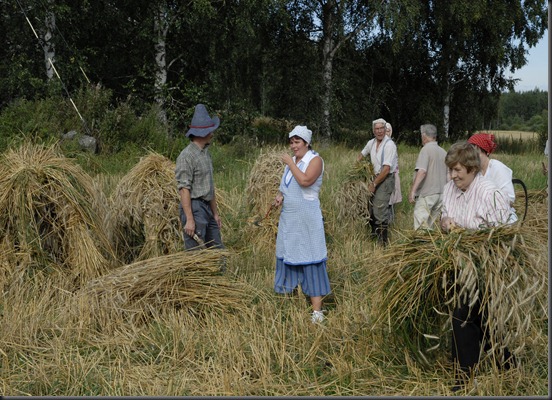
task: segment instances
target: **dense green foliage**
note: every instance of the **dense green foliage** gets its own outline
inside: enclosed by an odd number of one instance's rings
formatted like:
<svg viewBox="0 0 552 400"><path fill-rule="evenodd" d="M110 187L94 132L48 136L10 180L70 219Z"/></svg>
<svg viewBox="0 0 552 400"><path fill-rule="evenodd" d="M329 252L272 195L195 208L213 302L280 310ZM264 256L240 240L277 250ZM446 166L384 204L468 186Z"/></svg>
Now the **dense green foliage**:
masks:
<svg viewBox="0 0 552 400"><path fill-rule="evenodd" d="M259 0L233 1L191 0L184 2L169 0L115 2L110 0L88 1L7 0L0 3L0 30L6 42L0 50L0 111L8 112L15 102L36 101L66 109L51 111L53 121L65 113L64 122L52 121L46 127L30 119L27 126L12 126L6 135L43 135L47 129L62 133L73 128L98 138L102 151L116 151L130 141L142 145L151 142L155 129L167 137L178 136L185 128L195 104L201 102L224 117L225 130L220 140L228 142L241 135L252 136L250 120L260 116L309 124L318 134L346 142L355 141L354 132L368 128L371 120L382 116L394 125L397 140L415 144L419 125L430 121L453 140L496 121L499 94L515 84L506 74L525 65L527 48L534 46L545 32L547 8L545 0L527 1L410 0L390 1L328 0ZM82 93L98 92L93 110L78 102ZM57 73L46 78L48 48ZM68 99L74 98L84 119L82 124ZM160 115L164 126L154 128L153 120ZM329 119L332 131L326 131L325 121ZM66 97L61 104L57 96Z"/></svg>
<svg viewBox="0 0 552 400"><path fill-rule="evenodd" d="M539 135L540 144L543 146L548 135L547 129L548 127L548 92L536 89L534 90L520 93L512 91L501 95L499 103L498 116L495 129L504 130L517 130L537 132Z"/></svg>
<svg viewBox="0 0 552 400"><path fill-rule="evenodd" d="M80 132L77 138L85 134L93 135L98 141L99 153L106 155L125 154L150 148L174 160L187 141L184 135L186 127L182 125L174 135L167 137L165 126L158 121L158 105L153 105L138 114L133 99L115 102L111 90L96 87L79 90L74 97L74 102L85 122L81 121L70 101L65 96L53 95L42 99L28 100L21 98L4 107L0 112L0 151L27 141L42 143L60 142L67 154L78 155L82 149L74 142L61 139L63 134L73 129ZM216 134L216 144L231 144L235 156L244 156L253 148L267 144L285 144L287 133L297 121L255 116L247 112L233 107L219 113L222 123ZM505 121L515 121L510 126L505 122L497 127L502 130L530 131L538 133L540 142L500 139L500 147L513 155L536 151L543 148L547 135L547 110L538 111L542 104L537 102L524 102L531 93L506 93L504 103L509 108L501 107L501 115L506 115ZM349 147L362 147L371 134L369 129L353 129L341 128L335 132L332 143L341 143ZM400 143L419 146L419 134L415 131L394 131L394 139ZM182 118L190 121L192 110L188 110ZM532 117L527 120L517 109L523 110ZM318 133L315 141L322 139Z"/></svg>

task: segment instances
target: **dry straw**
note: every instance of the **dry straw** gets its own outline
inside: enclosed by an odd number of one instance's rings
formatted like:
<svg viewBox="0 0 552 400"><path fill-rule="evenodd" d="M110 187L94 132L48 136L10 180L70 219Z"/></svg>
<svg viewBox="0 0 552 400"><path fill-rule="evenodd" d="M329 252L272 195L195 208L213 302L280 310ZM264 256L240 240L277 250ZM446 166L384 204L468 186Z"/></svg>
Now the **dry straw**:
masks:
<svg viewBox="0 0 552 400"><path fill-rule="evenodd" d="M0 227L2 248L15 250L9 254L9 262L2 264L9 265L10 271L2 273L4 278L10 280L19 280L30 274L54 270L65 276L67 285L77 284L100 275L109 268L114 258L101 218L105 213L105 200L92 184L92 179L77 164L61 155L57 148L30 144L24 144L20 148L7 150L0 158Z"/></svg>
<svg viewBox="0 0 552 400"><path fill-rule="evenodd" d="M211 249L195 251L185 251L140 261L120 267L106 275L89 282L75 297L70 314L77 319L79 327L96 327L108 332L114 329L131 329L166 311L185 310L197 316L206 311L228 311L234 309L243 309L248 303L247 294L242 284L230 281L220 270L228 255L228 251Z"/></svg>
<svg viewBox="0 0 552 400"><path fill-rule="evenodd" d="M175 177L175 163L162 155L151 151L139 161L118 183L110 199L112 206L108 215L109 231L119 258L123 264L177 252L183 249L182 232L179 213L180 198L177 189ZM219 209L222 214L230 208L226 201L224 192L217 189L216 193Z"/></svg>
<svg viewBox="0 0 552 400"><path fill-rule="evenodd" d="M280 180L285 166L281 160L282 148L274 147L261 152L254 164L251 170L246 190L248 197L248 207L253 215L249 220L248 229L252 244L274 246L277 231L277 226L279 214L279 210L275 209L271 210L267 215L275 198L279 191ZM261 221L256 225L253 223Z"/></svg>
<svg viewBox="0 0 552 400"><path fill-rule="evenodd" d="M521 353L536 322L544 324L547 319L546 291L547 285L547 261L541 257L543 238L529 225L516 224L473 232L458 230L446 235L438 232L424 232L412 233L392 245L381 255L373 276L374 284L379 290L375 307L379 322L385 322L396 335L389 335L408 348L425 364L431 351L443 346L447 341L451 311L461 298L472 306L478 300L486 314L484 329L488 332L488 342L491 347L487 355L493 358L501 359L505 345L517 356Z"/></svg>
<svg viewBox="0 0 552 400"><path fill-rule="evenodd" d="M336 195L335 199L337 207L339 211L338 216L341 221L346 222L350 222L359 220L366 224L370 222L370 200L371 194L369 190L369 184L374 180L374 172L372 163L366 159L356 162L348 173L344 181L342 186Z"/></svg>
<svg viewBox="0 0 552 400"><path fill-rule="evenodd" d="M124 263L129 263L135 261L177 252L183 248L178 210L179 200L175 178L175 163L160 154L152 152L141 159L119 182L110 198L112 206L108 218L110 225L109 231L115 246L118 257Z"/></svg>

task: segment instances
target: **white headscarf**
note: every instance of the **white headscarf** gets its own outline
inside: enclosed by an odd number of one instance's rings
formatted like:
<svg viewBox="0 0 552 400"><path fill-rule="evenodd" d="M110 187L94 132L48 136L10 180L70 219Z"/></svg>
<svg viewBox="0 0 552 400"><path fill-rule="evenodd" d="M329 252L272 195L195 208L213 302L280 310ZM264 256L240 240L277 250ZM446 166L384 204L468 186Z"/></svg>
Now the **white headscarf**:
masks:
<svg viewBox="0 0 552 400"><path fill-rule="evenodd" d="M312 131L307 128L306 126L302 126L298 125L289 133L289 138L294 137L292 136L297 136L301 138L307 142L307 144L310 144L311 142L312 135Z"/></svg>

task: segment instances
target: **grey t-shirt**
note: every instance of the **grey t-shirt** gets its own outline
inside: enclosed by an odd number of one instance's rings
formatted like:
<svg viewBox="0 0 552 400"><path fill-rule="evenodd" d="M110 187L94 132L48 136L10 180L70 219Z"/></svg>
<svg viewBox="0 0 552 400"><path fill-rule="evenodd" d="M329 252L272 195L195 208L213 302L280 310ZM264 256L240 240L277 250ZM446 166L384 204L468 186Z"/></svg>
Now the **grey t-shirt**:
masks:
<svg viewBox="0 0 552 400"><path fill-rule="evenodd" d="M422 197L437 194L441 194L447 179L447 168L445 163L446 151L438 145L437 141L430 141L424 145L419 154L416 163L415 170L422 169L426 171L426 175L425 177L419 186L416 195Z"/></svg>

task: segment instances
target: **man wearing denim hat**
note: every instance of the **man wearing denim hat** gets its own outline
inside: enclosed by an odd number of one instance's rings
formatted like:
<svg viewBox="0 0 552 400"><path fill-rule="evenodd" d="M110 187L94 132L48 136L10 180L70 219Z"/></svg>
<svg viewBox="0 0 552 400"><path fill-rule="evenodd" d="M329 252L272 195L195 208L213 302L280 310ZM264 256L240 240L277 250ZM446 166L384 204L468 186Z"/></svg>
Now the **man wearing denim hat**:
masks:
<svg viewBox="0 0 552 400"><path fill-rule="evenodd" d="M201 246L219 248L224 248L222 243L220 230L221 222L217 207L213 175L213 169L211 157L208 151L208 147L213 137L213 132L220 126L220 119L216 116L211 118L203 104L197 104L194 114L186 136L191 140L190 144L181 152L176 161L175 175L181 203L179 207L180 217L184 231L185 250L196 248Z"/></svg>

